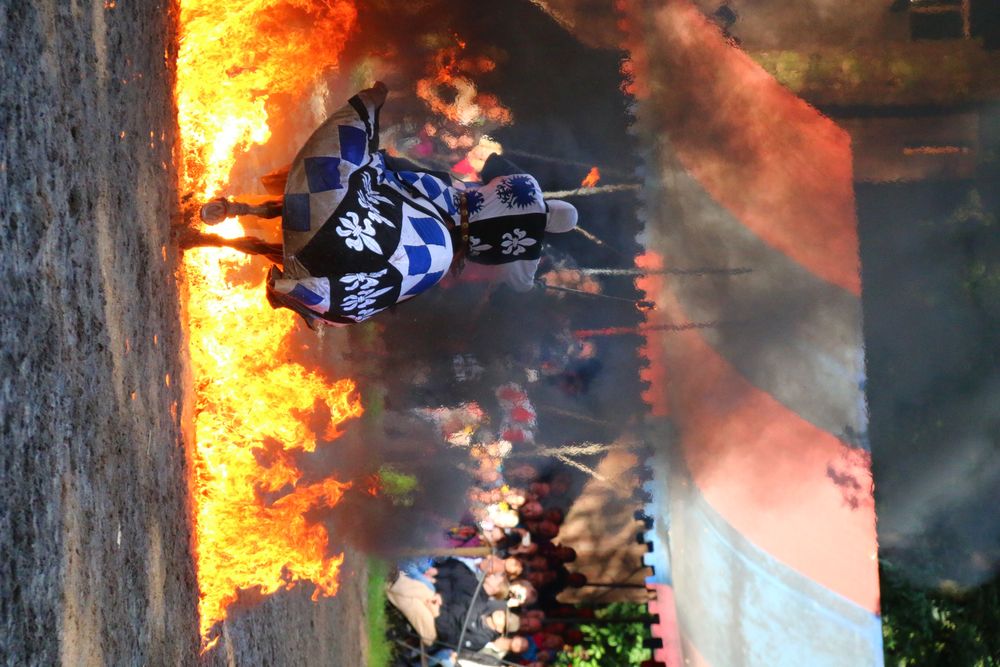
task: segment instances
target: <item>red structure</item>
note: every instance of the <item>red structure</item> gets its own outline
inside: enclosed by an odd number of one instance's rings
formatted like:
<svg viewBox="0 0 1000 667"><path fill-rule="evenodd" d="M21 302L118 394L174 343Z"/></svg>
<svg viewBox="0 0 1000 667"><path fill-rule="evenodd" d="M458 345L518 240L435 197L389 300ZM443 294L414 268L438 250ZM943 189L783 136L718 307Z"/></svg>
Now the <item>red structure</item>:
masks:
<svg viewBox="0 0 1000 667"><path fill-rule="evenodd" d="M641 132L652 145L646 188L647 247L656 249L667 269L694 266L744 266L753 269L746 275L656 278L641 284L658 307L648 314L648 323L722 322L718 327L648 336L650 402L657 415L668 415L677 433L669 454L652 463L659 483L670 489L653 509L669 530L670 574L656 577L670 592L658 591L658 611L665 626L664 597L673 597L676 627L659 629L666 646L656 657L672 665L880 665L882 660L875 520L869 457L865 447L864 357L861 326L860 281L850 139L845 131L783 87L737 47L688 0L627 0L620 4L627 17ZM680 651L668 650L676 637Z"/></svg>

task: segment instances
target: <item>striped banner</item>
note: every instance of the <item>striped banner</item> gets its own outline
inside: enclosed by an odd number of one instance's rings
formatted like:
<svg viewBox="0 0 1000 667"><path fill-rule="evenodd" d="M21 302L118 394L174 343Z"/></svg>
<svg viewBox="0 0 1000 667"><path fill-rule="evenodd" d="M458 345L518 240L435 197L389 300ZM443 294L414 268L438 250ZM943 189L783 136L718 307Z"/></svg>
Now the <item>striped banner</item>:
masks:
<svg viewBox="0 0 1000 667"><path fill-rule="evenodd" d="M648 249L642 266L657 268L693 266L750 267L749 273L688 278L654 275L639 282L658 309L647 314L649 326L681 322L719 322L718 326L647 336L649 399L657 414L670 417L676 431L672 457L653 466L670 494L656 509L657 521L669 526L670 582L676 620L683 665L861 666L882 664L875 517L867 442L859 257L849 136L834 123L788 91L724 37L689 0L622 0L638 105L638 127L649 148L644 200Z"/></svg>

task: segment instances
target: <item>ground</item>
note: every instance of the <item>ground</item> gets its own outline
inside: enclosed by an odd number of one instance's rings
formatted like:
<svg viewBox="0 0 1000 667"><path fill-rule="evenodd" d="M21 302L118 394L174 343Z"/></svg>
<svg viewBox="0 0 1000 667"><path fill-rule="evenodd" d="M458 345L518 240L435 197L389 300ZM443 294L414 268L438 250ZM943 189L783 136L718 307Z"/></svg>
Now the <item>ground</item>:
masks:
<svg viewBox="0 0 1000 667"><path fill-rule="evenodd" d="M231 618L224 623L222 641L201 659L202 664L213 667L268 665L319 665L341 667L354 667L367 664L366 608L367 604L367 564L364 556L354 551L347 551L342 572L342 585L336 597L311 601L312 587L308 585L282 592L261 602L256 600L246 607L231 609Z"/></svg>
<svg viewBox="0 0 1000 667"><path fill-rule="evenodd" d="M0 264L0 474L4 491L0 511L0 653L8 664L194 664L198 662L197 588L192 556L184 425L189 422L185 344L175 274L180 258L170 232L171 211L176 209L176 119L172 93L177 7L164 0L135 3L41 1L0 5ZM364 565L360 557L348 553L341 596L313 605L305 586L251 608L236 610L217 649L199 659L209 664L359 664L363 648Z"/></svg>

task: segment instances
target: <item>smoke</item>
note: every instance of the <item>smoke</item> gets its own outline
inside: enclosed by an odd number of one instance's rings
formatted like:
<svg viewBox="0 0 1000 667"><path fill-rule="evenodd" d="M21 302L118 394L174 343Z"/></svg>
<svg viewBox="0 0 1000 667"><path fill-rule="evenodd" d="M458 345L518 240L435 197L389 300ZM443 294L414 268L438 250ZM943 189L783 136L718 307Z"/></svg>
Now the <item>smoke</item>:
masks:
<svg viewBox="0 0 1000 667"><path fill-rule="evenodd" d="M896 471L883 462L877 468L881 544L883 555L908 575L926 584L938 584L947 579L964 586L975 585L1000 574L1000 520L987 508L996 508L1000 502L1000 459L996 455L999 446L1000 420L995 407L1000 399L1000 379L996 378L969 394L954 396L934 413L949 428L939 429L931 439L918 436L917 448L909 448L910 455L900 461Z"/></svg>
<svg viewBox="0 0 1000 667"><path fill-rule="evenodd" d="M1000 517L988 510L1000 502L1000 466L997 461L1000 420L996 407L1000 398L1000 374L996 357L1000 299L987 276L996 275L1000 250L992 228L999 208L975 182L956 181L932 185L899 183L859 188L859 210L866 292L865 323L868 357L872 447L882 552L900 570L925 584L949 580L972 586L1000 571ZM984 122L1000 128L1000 114L983 114Z"/></svg>
<svg viewBox="0 0 1000 667"><path fill-rule="evenodd" d="M437 430L427 421L415 416L395 411L386 411L378 420L368 419L356 424L335 441L320 443L315 453L304 455L299 459L306 479L326 476L353 481L354 485L334 507L314 510L308 518L325 524L331 537L330 550L341 551L347 546L388 557L397 556L401 550L439 546L445 528L459 519L458 511L466 505L465 495L472 478L466 471L469 461L468 450L446 445ZM401 478L405 482L394 490L391 481Z"/></svg>
<svg viewBox="0 0 1000 667"><path fill-rule="evenodd" d="M460 281L451 280L347 333L330 333L321 344L310 331L299 331L290 345L295 357L333 377L353 377L359 384L367 416L344 424L339 438L320 442L315 452L294 454L294 465L304 472L299 485L330 477L353 484L335 507L313 510L308 517L328 527L331 553L349 547L390 557L402 550L438 546L444 529L457 523L469 505L464 495L471 482L469 450L447 445L436 428L412 413L412 408L452 406L476 400L491 417L476 441L487 441L500 425L495 388L512 380L527 387L539 413L539 445L558 446L568 442L613 442L642 412L635 336L614 337L594 343L587 359L576 358L575 329L637 326L642 316L628 300L614 301L586 295L519 294L486 283L471 265ZM261 193L260 176L289 162L300 144L327 114L375 79L386 81L391 93L381 116L383 143L438 169L452 167L457 154L435 137L430 154L416 156L412 150L426 138L426 127L476 133L488 129L506 146L523 149L513 160L549 190L574 190L593 164L602 169L604 183L627 182L634 163L625 96L620 92L620 54L585 47L531 2L457 3L435 0L421 3L365 2L358 7L357 27L341 55L340 66L300 96L276 96L267 102L273 139L242 157L231 175L230 194ZM631 267L638 229L633 191L577 199L581 224L604 245L572 233L548 239L543 269L557 262L600 267ZM436 111L419 97L416 82L435 75L443 48L461 52L457 73L475 83L480 104L491 99L512 113L510 125L462 125ZM617 297L638 298L630 277L605 279L602 290ZM458 378L456 368L467 359L482 371L474 377ZM542 460L541 475L567 467L552 460ZM256 277L264 270L256 264L231 278ZM277 448L261 448L257 457L265 463ZM317 414L313 430L321 432L322 414Z"/></svg>
<svg viewBox="0 0 1000 667"><path fill-rule="evenodd" d="M922 214L887 194L888 185L859 190L871 433L865 432L862 410L853 399L861 374L857 303L816 283L791 282L765 246L735 249L710 229L719 221L719 206L683 197L662 211L670 244L658 249L676 266L753 267L748 275L673 280L688 306L690 321L724 319L740 323L707 334L710 342L738 361L739 371L829 432L872 442L883 552L913 569L964 582L978 581L996 568L1000 529L980 508L996 506L996 382L986 373L975 382L956 379L956 370L995 365L983 344L996 312L983 319L971 304L952 309L953 295L938 291L938 303L919 305L914 296L927 286L962 284L964 274L954 267L971 240L957 236L942 244L940 234L923 233L913 224ZM475 70L475 87L512 111L513 124L489 130L547 190L576 188L591 164L600 166L606 184L632 180L637 138L628 136L628 100L619 94L621 53L580 43L608 45L606 35L616 33L611 2L546 2L462 3L428 0L421 2L365 2L358 9L358 28L345 48L340 67L302 97L271 100L273 140L241 160L234 172L232 190L259 191L258 177L287 162L310 131L357 88L381 78L393 90L383 114L383 129L397 147L409 148L423 126L454 123L434 114L416 94L416 81L433 75L441 49L463 43L463 58L496 62L495 70ZM327 475L356 482L339 506L314 517L328 524L335 549L347 544L384 554L402 546L422 546L465 507L467 451L447 447L429 425L407 415L409 407L456 405L474 396L489 398L492 386L516 377L525 382L540 348L573 329L634 326L641 318L629 306L577 296L516 295L468 282L439 288L379 317L381 377L360 377L363 386L383 384L389 406L379 427L350 425L343 436L298 461L310 480ZM611 441L641 409L633 336L600 340L601 368L586 392L572 394L544 380L529 387L540 407L540 432L550 445L586 440ZM731 31L753 49L792 35L804 45L819 45L818 36L846 44L882 27L878 21L861 21L828 0L815 0L792 14L785 3L730 3L739 16ZM583 227L607 243L601 247L578 235L552 238L547 254L586 266L630 266L638 227L633 193L576 199ZM720 164L754 161L756 149L705 119L698 141L714 150ZM368 495L364 482L384 465L420 481L405 505L388 495ZM682 84L674 96L698 96L721 83L711 65L672 71ZM317 353L312 360L335 377L360 374L360 364ZM455 381L454 358L471 353L486 372L471 383ZM928 188L942 221L960 203ZM435 168L450 167L454 157L440 146L425 160ZM635 297L631 283L602 280L605 292ZM675 182L691 176L677 163L660 175ZM641 87L649 85L667 63L653 62ZM640 138L645 147L656 147L665 135L653 132ZM824 348L815 342L823 338L851 344ZM800 377L822 378L820 385L803 387ZM789 21L807 22L809 30L791 29ZM823 199L802 194L803 199L821 208ZM739 97L723 94L720 98L738 106ZM701 2L708 15L718 4ZM745 108L736 117L754 120Z"/></svg>
<svg viewBox="0 0 1000 667"><path fill-rule="evenodd" d="M654 242L671 263L752 267L752 274L699 281L678 279L670 282L690 321L731 320L739 323L706 334L706 339L751 382L812 423L854 445L871 446L881 545L886 558L926 583L949 579L971 585L995 575L1000 558L1000 519L988 509L997 506L997 335L1000 313L996 284L1000 248L994 237L997 203L992 200L1000 122L996 110L980 110L982 129L971 142L981 161L978 167L941 160L933 178L906 183L854 184L835 139L807 149L803 141L846 136L831 122L825 131L815 110L781 101L749 70L736 79L709 51L701 33L678 31L692 44L683 50L636 45L637 91L653 90L655 104L640 108L644 142L652 155L682 155L657 164L648 180L665 190L649 193L647 216L658 221ZM729 2L739 15L731 30L747 50L771 46L807 52L834 37L844 44L872 38L871 25L884 34L885 24L842 20L859 6L831 14L832 2L805 3L793 10L785 3L755 3ZM833 242L843 235L826 223L821 236L811 237L818 219L852 220L854 207L830 211L831 200L851 203L856 195L863 277L860 303L841 287L815 280L795 265L823 274L823 258L794 254L813 247L834 256ZM905 121L912 136L924 139L964 133L965 116L914 117ZM786 217L797 243L770 234L777 225L754 226L746 199L773 197L762 206L775 222ZM658 3L632 3L649 11L635 31L646 35L660 25L677 28ZM787 198L764 176L786 168L800 189ZM857 142L851 149L855 166L867 155L869 165L881 155L871 143ZM856 483L833 469L830 478L850 490ZM860 399L859 385L868 390L870 429ZM784 113L793 121L763 130L769 119ZM823 187L841 181L848 190L822 195ZM816 207L790 216L789 201ZM795 163L795 145L816 167ZM793 158L776 167L766 158L782 153ZM719 3L697 2L703 13L710 15ZM880 121L854 120L874 132ZM808 128L798 124L806 115L818 119ZM792 29L798 21L815 24L807 30ZM723 402L728 398L721 392L705 400ZM858 336L863 307L864 339ZM734 58L746 56L727 46Z"/></svg>

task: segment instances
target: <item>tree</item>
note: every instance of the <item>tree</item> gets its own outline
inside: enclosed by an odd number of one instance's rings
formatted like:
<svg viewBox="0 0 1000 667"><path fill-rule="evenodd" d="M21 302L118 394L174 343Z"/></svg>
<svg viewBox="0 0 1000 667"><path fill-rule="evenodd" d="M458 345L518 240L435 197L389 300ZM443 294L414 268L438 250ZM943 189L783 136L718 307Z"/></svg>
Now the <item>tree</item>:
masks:
<svg viewBox="0 0 1000 667"><path fill-rule="evenodd" d="M905 575L885 560L880 565L881 577L883 634L886 665L897 667L950 667L959 665L971 667L1000 667L1000 576L979 586L966 590L944 587L930 588L920 587L910 582Z"/></svg>

